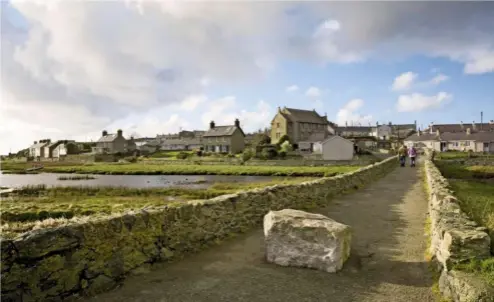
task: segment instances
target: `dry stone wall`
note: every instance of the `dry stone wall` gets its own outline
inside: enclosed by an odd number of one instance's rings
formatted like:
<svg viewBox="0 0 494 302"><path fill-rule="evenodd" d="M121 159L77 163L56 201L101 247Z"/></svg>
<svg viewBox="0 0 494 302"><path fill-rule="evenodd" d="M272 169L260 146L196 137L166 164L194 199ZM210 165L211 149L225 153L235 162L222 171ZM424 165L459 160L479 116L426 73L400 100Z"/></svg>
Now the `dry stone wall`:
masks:
<svg viewBox="0 0 494 302"><path fill-rule="evenodd" d="M242 232L262 224L263 216L271 210L280 210L285 208L308 209L326 205L331 197L362 186L386 174L397 165L396 158L391 158L383 161L340 176L320 179L295 185L280 185L223 196L207 200L186 202L177 206L170 206L98 220L56 228L31 231L13 240L1 240L2 301L56 301L76 296L92 295L112 288L119 284L127 275L140 271L156 262L177 259L188 253L199 251L212 244L233 234Z"/></svg>
<svg viewBox="0 0 494 302"><path fill-rule="evenodd" d="M454 266L475 259L484 259L490 257L491 240L485 228L479 226L466 215L460 208L459 203L449 186L447 179L443 177L439 170L430 159L428 153L425 162L425 169L427 184L429 192L429 211L431 226L431 242L429 252L441 273L439 284L442 294L454 301L477 302L494 301L494 290L481 280L470 274L454 270Z"/></svg>

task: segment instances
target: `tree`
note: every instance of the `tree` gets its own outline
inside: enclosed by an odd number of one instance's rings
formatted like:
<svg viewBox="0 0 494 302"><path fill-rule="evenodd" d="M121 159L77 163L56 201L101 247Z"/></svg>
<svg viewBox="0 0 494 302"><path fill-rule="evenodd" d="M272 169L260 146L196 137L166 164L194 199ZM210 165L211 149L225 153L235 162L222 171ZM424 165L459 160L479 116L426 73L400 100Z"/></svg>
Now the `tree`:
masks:
<svg viewBox="0 0 494 302"><path fill-rule="evenodd" d="M284 135L278 140L277 145L280 146L286 141L290 142L290 137L289 139L288 135L284 134L286 135Z"/></svg>
<svg viewBox="0 0 494 302"><path fill-rule="evenodd" d="M259 134L256 134L253 141L253 144L254 148L255 146L266 145L271 143L271 140L269 136L263 133Z"/></svg>

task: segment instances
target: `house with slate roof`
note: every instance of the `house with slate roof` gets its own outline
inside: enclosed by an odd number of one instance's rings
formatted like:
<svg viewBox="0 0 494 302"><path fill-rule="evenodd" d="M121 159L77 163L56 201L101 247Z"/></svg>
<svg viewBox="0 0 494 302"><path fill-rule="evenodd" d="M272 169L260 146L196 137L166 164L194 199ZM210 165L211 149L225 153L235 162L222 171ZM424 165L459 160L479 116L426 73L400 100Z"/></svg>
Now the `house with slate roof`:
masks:
<svg viewBox="0 0 494 302"><path fill-rule="evenodd" d="M204 133L202 140L202 144L205 151L209 152L226 153L230 153L234 154L239 153L244 151L245 145L245 135L243 131L240 126L240 123L238 119L235 119L234 125L220 126L215 125L215 121L211 121L209 130Z"/></svg>
<svg viewBox="0 0 494 302"><path fill-rule="evenodd" d="M49 144L50 144L50 140L48 139L44 139L46 140L40 140L39 142L35 141L34 140L34 144L29 147L29 157L32 157L38 160L44 157L45 148L44 147Z"/></svg>
<svg viewBox="0 0 494 302"><path fill-rule="evenodd" d="M95 147L93 147L93 152L98 153L102 153L109 154L118 152L123 153L128 151L132 151L136 149L136 145L132 138L128 140L124 138L122 130L118 130L116 134L110 134L105 130L103 130L101 138L97 142Z"/></svg>
<svg viewBox="0 0 494 302"><path fill-rule="evenodd" d="M68 154L68 143L75 143L75 141L71 140L57 140L59 141L52 142L44 146L44 157L47 158L59 158L64 156Z"/></svg>
<svg viewBox="0 0 494 302"><path fill-rule="evenodd" d="M326 115L324 116L319 115L315 110L305 110L289 108L286 107L282 108L278 107L278 111L271 123L271 143L276 144L282 136L287 135L292 143L297 144L300 142L308 141L314 134L319 133L326 137L334 133L334 129L336 125L328 121Z"/></svg>
<svg viewBox="0 0 494 302"><path fill-rule="evenodd" d="M404 143L409 146L413 145L420 148L430 148L440 152L451 150L462 151L485 152L494 153L494 128L487 131L474 131L469 127L463 131L459 132L441 132L438 127L436 131L431 133L430 129L426 132L419 131L415 134L405 139ZM450 130L457 130L459 129L453 126Z"/></svg>

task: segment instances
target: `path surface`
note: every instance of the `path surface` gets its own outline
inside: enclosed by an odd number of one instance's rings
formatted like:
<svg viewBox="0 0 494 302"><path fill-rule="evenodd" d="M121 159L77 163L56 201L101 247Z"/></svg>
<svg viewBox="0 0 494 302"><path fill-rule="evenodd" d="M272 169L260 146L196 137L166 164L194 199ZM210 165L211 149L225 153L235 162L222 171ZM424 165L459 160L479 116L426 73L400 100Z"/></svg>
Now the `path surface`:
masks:
<svg viewBox="0 0 494 302"><path fill-rule="evenodd" d="M265 301L295 302L310 301L367 301L377 302L390 301L396 302L405 301L434 301L430 288L432 283L424 257L426 246L424 227L427 211L426 196L422 186L420 170L413 168L398 168L384 178L355 193L337 198L327 208L317 211L345 224L352 226L354 230L351 257L339 273L333 274L307 269L279 267L265 262L262 230L257 230L237 238L176 263L166 264L150 273L128 278L123 287L91 299L91 301L164 301L168 302Z"/></svg>

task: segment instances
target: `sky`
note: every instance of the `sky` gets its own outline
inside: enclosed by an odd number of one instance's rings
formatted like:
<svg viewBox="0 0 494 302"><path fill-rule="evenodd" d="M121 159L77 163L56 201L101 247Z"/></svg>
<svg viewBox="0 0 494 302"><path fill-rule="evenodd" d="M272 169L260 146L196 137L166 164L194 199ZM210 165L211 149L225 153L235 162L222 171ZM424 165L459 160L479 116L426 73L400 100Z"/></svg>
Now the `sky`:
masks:
<svg viewBox="0 0 494 302"><path fill-rule="evenodd" d="M268 127L279 106L315 110L340 125L366 125L380 123L416 123L422 128L431 123L480 122L480 111L484 111L484 122L494 118L494 2L355 2L233 1L225 2L201 1L30 1L1 1L1 58L0 153L16 152L41 139L72 139L96 142L104 129L111 133L121 128L125 136L151 136L187 129L206 129L212 119L219 125L232 124L238 117L245 132L249 132Z"/></svg>

